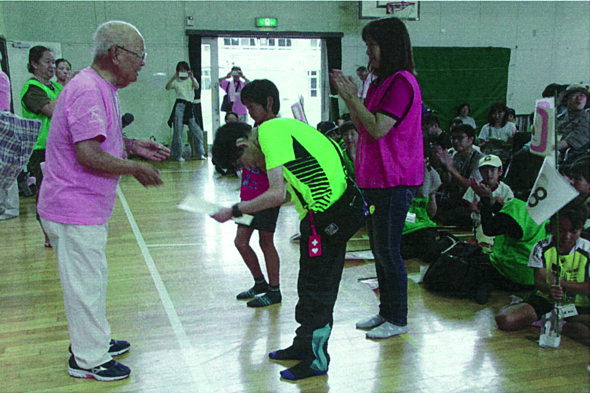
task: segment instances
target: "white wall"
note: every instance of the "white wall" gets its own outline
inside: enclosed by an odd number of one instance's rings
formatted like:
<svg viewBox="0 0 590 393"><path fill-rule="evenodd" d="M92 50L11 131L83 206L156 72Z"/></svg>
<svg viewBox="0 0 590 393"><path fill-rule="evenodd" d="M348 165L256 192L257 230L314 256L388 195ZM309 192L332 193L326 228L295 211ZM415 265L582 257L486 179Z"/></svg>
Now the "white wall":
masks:
<svg viewBox="0 0 590 393"><path fill-rule="evenodd" d="M188 60L184 17L191 14L195 21L193 28L203 30L253 30L255 17L265 16L278 17L280 31L343 32L343 70L352 75L357 66L366 64L365 48L359 34L368 20L358 20L358 1L118 1L43 2L27 1L0 1L0 31L7 39L61 42L63 54L77 70L90 64L91 36L97 25L109 19L121 19L136 25L146 39L148 58L139 81L120 91L122 110L134 113L137 121L125 130L133 137L156 135L157 139L166 142L171 138L166 122L174 100L174 94L155 88L153 73L162 72L171 75L178 60ZM497 1L471 2L423 1L420 8L420 21L407 23L414 46L507 47L512 49L507 103L519 113L532 112L535 100L548 83L590 82L590 1L543 1L537 2Z"/></svg>

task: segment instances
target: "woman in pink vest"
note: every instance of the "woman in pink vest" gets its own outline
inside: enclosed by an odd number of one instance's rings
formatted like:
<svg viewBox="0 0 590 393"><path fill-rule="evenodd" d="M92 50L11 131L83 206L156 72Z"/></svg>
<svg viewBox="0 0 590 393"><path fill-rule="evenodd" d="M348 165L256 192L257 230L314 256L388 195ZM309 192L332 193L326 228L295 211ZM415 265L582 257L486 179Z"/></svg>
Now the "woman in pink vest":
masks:
<svg viewBox="0 0 590 393"><path fill-rule="evenodd" d="M415 75L413 56L409 35L403 22L396 18L385 18L368 23L363 30L362 37L366 44L369 66L376 78L371 84L364 104L358 97L353 78L344 76L340 70L333 70L331 78L359 130L359 141L355 161L356 179L371 207L372 214L367 223L370 244L373 251L380 292L380 312L356 323L357 328L372 329L366 333L369 338L384 338L407 333L407 274L400 252L400 244L407 213L418 186L422 184L424 175L423 141L421 128L422 106L421 93Z"/></svg>

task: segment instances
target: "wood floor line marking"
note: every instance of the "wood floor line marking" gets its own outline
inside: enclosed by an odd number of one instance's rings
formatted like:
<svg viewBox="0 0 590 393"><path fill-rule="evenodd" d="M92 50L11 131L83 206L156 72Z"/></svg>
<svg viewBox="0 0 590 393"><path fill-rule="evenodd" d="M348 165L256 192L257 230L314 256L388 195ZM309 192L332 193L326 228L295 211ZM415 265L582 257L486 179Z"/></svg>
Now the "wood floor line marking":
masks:
<svg viewBox="0 0 590 393"><path fill-rule="evenodd" d="M198 246L203 244L201 243L173 243L169 244L148 244L147 247L149 248L153 248L172 247L179 247Z"/></svg>
<svg viewBox="0 0 590 393"><path fill-rule="evenodd" d="M117 188L117 194L120 200L145 261L159 295L180 347L185 361L192 374L193 382L195 387L201 385L199 382L206 381L200 370L199 364L194 360L198 358L185 330L158 270L145 242L124 195L119 185Z"/></svg>

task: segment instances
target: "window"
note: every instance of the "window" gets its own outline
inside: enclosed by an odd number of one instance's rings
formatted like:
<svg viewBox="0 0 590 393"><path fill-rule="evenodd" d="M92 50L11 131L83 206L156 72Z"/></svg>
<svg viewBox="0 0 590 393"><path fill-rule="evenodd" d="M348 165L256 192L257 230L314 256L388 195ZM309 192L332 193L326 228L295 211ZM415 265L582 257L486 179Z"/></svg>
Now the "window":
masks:
<svg viewBox="0 0 590 393"><path fill-rule="evenodd" d="M308 71L309 81L310 93L310 97L318 97L318 72L316 71Z"/></svg>
<svg viewBox="0 0 590 393"><path fill-rule="evenodd" d="M253 38L244 38L240 39L240 45L243 47L255 47L256 45L256 40Z"/></svg>
<svg viewBox="0 0 590 393"><path fill-rule="evenodd" d="M208 69L202 69L201 78L201 89L204 90L210 90L211 88L211 79L210 70Z"/></svg>
<svg viewBox="0 0 590 393"><path fill-rule="evenodd" d="M278 46L281 47L291 47L291 39L287 39L281 38L282 39L278 39Z"/></svg>
<svg viewBox="0 0 590 393"><path fill-rule="evenodd" d="M237 38L224 38L224 46L239 46L239 39Z"/></svg>

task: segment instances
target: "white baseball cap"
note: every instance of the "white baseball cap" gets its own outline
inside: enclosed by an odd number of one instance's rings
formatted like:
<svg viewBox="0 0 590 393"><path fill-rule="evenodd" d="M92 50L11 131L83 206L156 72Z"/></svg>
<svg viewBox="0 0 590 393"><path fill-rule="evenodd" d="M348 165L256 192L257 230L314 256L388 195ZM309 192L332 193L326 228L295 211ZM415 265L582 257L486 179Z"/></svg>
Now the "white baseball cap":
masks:
<svg viewBox="0 0 590 393"><path fill-rule="evenodd" d="M498 156L490 154L484 157L479 160L479 167L485 166L502 167L502 162L500 158Z"/></svg>

